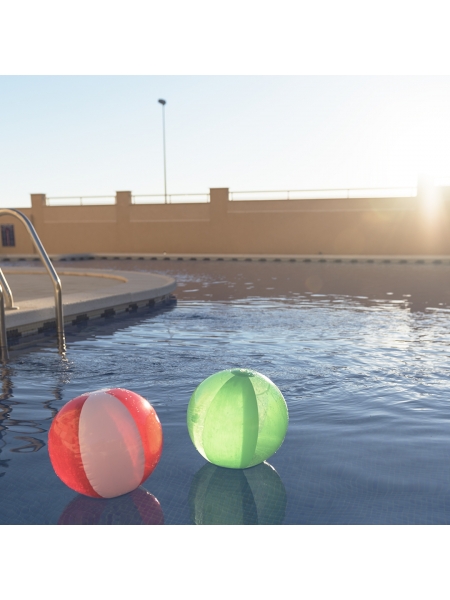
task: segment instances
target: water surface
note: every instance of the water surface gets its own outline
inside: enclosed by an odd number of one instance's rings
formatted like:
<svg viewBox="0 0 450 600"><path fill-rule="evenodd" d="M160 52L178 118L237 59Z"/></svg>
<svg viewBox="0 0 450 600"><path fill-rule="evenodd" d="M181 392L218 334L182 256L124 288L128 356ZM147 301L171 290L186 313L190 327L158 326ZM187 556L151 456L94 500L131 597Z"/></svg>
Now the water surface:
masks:
<svg viewBox="0 0 450 600"><path fill-rule="evenodd" d="M98 261L70 264L81 267L149 270L174 276L178 280L177 305L163 311L85 328L68 337L67 355L63 359L52 345L12 355L11 362L3 367L0 406L0 523L102 523L190 524L194 523L301 524L442 524L450 521L450 404L449 383L450 335L449 316L450 268L444 265L381 265L158 261ZM137 493L109 501L90 501L70 490L55 476L48 458L47 435L53 416L72 397L104 387L126 387L146 397L158 412L164 430L164 449L159 465ZM288 405L290 420L286 438L280 449L263 465L243 471L220 469L208 464L193 447L186 429L186 409L191 393L202 380L218 370L237 367L254 369L268 376L280 388Z"/></svg>

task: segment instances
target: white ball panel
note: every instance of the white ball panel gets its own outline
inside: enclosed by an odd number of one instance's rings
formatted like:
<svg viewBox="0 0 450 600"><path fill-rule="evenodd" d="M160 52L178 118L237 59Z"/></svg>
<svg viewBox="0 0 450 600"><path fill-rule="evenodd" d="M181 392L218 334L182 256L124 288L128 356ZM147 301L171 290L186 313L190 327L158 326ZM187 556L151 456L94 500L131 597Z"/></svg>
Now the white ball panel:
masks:
<svg viewBox="0 0 450 600"><path fill-rule="evenodd" d="M145 458L141 438L134 419L126 408L118 399L102 390L90 394L82 407L79 423L79 442L82 461L87 476L94 490L102 497L109 498L121 495L130 492L138 487L144 474Z"/></svg>

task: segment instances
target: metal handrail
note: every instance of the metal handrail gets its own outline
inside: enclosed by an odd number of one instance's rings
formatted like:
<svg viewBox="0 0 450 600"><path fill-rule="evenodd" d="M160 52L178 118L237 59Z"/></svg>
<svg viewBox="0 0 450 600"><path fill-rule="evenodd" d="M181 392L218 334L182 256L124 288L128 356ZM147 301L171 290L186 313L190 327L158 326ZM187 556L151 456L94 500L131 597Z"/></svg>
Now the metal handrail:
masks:
<svg viewBox="0 0 450 600"><path fill-rule="evenodd" d="M52 197L46 197L46 203L48 207L47 201L58 200L79 200L79 205L83 207L83 200L96 199L104 199L115 200L115 196L111 195L95 195L91 196L74 196Z"/></svg>
<svg viewBox="0 0 450 600"><path fill-rule="evenodd" d="M350 191L354 190L361 191L372 190L370 191L387 190L406 190L404 189L412 190L417 188L414 186L385 186L383 187L366 187L344 188L310 188L291 190L238 190L233 193L285 193L289 191L294 192L334 191Z"/></svg>
<svg viewBox="0 0 450 600"><path fill-rule="evenodd" d="M65 350L64 325L61 282L30 220L22 213L15 209L10 209L0 208L0 216L7 215L16 217L26 228L39 255L45 267L51 278L54 287L56 324L59 350L62 354ZM5 306L4 295L8 296L7 290L3 290L3 285L0 285L0 344L1 358L4 360L8 358L8 352L6 331ZM1 282L6 281L2 272L1 274ZM12 295L10 291L11 308L12 306Z"/></svg>
<svg viewBox="0 0 450 600"><path fill-rule="evenodd" d="M18 308L15 307L11 290L1 269L0 270L0 284L2 291L2 295L4 299L5 308L9 309Z"/></svg>
<svg viewBox="0 0 450 600"><path fill-rule="evenodd" d="M169 194L167 195L174 196L194 196L209 195L209 193L207 192L200 192L198 193L175 193ZM164 194L133 194L133 197L151 197L164 196Z"/></svg>
<svg viewBox="0 0 450 600"><path fill-rule="evenodd" d="M378 191L383 198L387 192L393 192L392 197L414 197L417 193L417 187L413 186L391 186L375 188L371 187L349 188L319 188L288 190L243 190L239 191L229 190L229 197L230 201L242 201L246 198L235 200L236 195L277 194L283 197L273 198L270 200L297 199L336 199L358 197L363 197L372 198ZM46 202L53 201L77 200L79 206L96 205L89 203L85 203L86 200L101 199L106 199L114 201L115 196L109 195L93 195L89 196L76 196L46 197ZM172 199L180 198L189 202L188 198L193 198L192 203L201 202L201 203L208 202L209 198L209 192L203 192L199 193L186 193L168 194L169 203L172 203ZM132 204L141 204L141 202L135 202L139 198L150 198L149 204L156 204L165 203L166 198L164 194L131 194ZM312 197L298 198L293 197L300 194L304 196L309 193ZM151 199L161 198L162 202L152 202ZM264 200L264 198L247 198L247 200ZM205 199L198 200L199 196ZM142 202L143 205L148 203Z"/></svg>
<svg viewBox="0 0 450 600"><path fill-rule="evenodd" d="M3 362L9 358L7 340L6 329L5 308L3 290L0 284L0 351L1 359Z"/></svg>
<svg viewBox="0 0 450 600"><path fill-rule="evenodd" d="M170 199L168 203L172 203L172 198L184 198L189 197L194 198L194 196L197 200L191 203L208 203L210 194L207 192L201 192L199 193L179 193L167 194L167 198ZM132 194L132 204L136 204L135 198L160 198L165 199L164 194ZM198 200L199 196L205 198L205 200ZM156 202L152 204L157 204ZM151 204L151 202L148 203Z"/></svg>
<svg viewBox="0 0 450 600"><path fill-rule="evenodd" d="M239 191L229 190L230 201L238 201L233 198L234 195L276 194L283 194L285 198L276 198L277 200L282 199L298 199L291 196L298 194L309 194L314 195L321 194L320 198L302 198L305 199L333 199L325 194L341 194L334 199L351 198L351 193L359 193L357 197L365 197L364 195L371 191L371 195L366 197L374 197L374 193L379 193L396 191L398 192L403 191L407 194L398 194L398 197L414 197L417 193L417 188L413 186L393 186L389 187L373 188L368 187L354 188L323 188L292 190L267 190ZM264 200L261 198L255 198L255 200Z"/></svg>

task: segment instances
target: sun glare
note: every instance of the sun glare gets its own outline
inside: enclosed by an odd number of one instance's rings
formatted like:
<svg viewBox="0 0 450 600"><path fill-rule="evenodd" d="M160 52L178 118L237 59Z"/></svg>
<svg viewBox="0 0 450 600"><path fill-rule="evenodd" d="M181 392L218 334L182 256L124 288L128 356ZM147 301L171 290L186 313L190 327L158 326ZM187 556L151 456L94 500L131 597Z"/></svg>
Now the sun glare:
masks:
<svg viewBox="0 0 450 600"><path fill-rule="evenodd" d="M348 149L350 160L350 182L353 187L369 182L376 187L384 187L406 185L415 186L419 177L428 181L427 188L432 182L437 186L450 183L450 90L448 86L439 87L435 81L422 81L420 88L412 83L404 86L400 83L382 92L373 87L373 98L365 104L361 100L361 105L355 112L349 125L350 143ZM429 193L430 206L436 201Z"/></svg>

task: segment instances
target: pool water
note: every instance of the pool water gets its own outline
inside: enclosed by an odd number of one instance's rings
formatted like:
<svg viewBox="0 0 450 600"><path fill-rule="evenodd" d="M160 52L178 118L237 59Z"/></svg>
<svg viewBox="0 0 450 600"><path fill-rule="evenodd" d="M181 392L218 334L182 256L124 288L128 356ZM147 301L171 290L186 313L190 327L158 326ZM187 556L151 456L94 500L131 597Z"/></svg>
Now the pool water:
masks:
<svg viewBox="0 0 450 600"><path fill-rule="evenodd" d="M3 366L0 405L0 524L387 524L447 524L450 520L450 266L440 265L277 263L95 260L88 267L146 270L173 275L178 281L176 305L154 313L110 321L107 325L94 324L68 336L66 357L61 357L53 345L12 353L10 362ZM110 500L89 499L72 491L56 477L48 457L47 436L53 417L67 401L85 392L107 387L126 387L148 398L158 413L165 434L162 457L154 472L136 492ZM228 368L251 368L266 375L281 389L288 406L290 420L285 441L279 450L263 464L246 470L221 469L206 462L191 443L186 426L187 403L196 386L210 374Z"/></svg>

